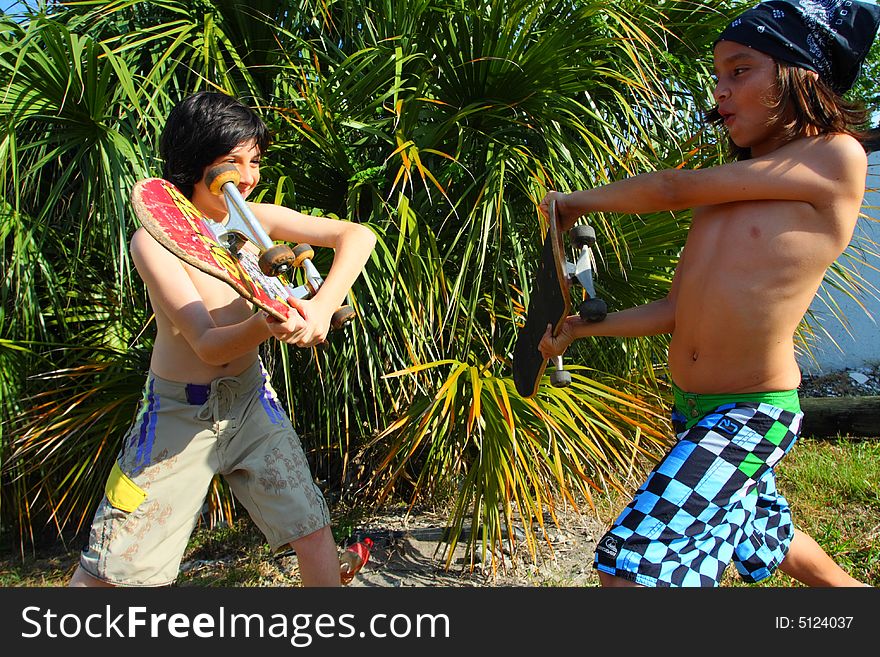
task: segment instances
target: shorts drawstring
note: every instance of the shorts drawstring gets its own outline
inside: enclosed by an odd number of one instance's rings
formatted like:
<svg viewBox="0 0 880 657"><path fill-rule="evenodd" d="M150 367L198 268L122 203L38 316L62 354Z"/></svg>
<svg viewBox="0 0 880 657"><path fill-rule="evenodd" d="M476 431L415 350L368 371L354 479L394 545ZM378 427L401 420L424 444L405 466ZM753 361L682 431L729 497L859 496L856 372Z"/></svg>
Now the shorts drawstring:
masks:
<svg viewBox="0 0 880 657"><path fill-rule="evenodd" d="M219 422L229 411L234 400L238 389L241 383L240 379L236 377L221 377L212 381L207 401L200 407L197 415L198 419L208 421Z"/></svg>

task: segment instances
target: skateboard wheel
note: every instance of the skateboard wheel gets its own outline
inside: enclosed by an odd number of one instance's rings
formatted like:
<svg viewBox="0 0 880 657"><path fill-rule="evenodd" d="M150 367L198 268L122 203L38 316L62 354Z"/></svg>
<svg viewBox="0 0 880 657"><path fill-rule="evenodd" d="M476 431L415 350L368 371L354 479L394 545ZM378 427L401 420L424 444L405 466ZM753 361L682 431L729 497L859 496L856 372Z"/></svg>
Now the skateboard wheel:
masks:
<svg viewBox="0 0 880 657"><path fill-rule="evenodd" d="M331 327L334 329L339 329L355 317L356 313L351 306L342 306L334 312L331 318Z"/></svg>
<svg viewBox="0 0 880 657"><path fill-rule="evenodd" d="M309 244L302 243L295 246L292 250L294 258L292 265L296 267L301 267L306 259L314 259L314 250Z"/></svg>
<svg viewBox="0 0 880 657"><path fill-rule="evenodd" d="M591 322L599 322L605 319L607 312L607 304L601 299L592 298L581 303L579 307L579 315L584 321Z"/></svg>
<svg viewBox="0 0 880 657"><path fill-rule="evenodd" d="M553 387L565 387L571 384L572 380L571 375L567 370L554 370L550 376L550 380Z"/></svg>
<svg viewBox="0 0 880 657"><path fill-rule="evenodd" d="M575 248L580 249L584 246L592 248L596 242L596 234L594 228L589 225L579 225L572 228L569 232L569 238Z"/></svg>
<svg viewBox="0 0 880 657"><path fill-rule="evenodd" d="M237 186L239 182L240 178L238 170L234 164L228 163L213 167L205 173L205 183L213 195L220 195L222 192L222 187L225 183L230 182Z"/></svg>
<svg viewBox="0 0 880 657"><path fill-rule="evenodd" d="M277 276L286 272L295 266L296 256L293 250L287 244L277 244L264 251L260 256L259 261L259 267L262 272L268 276Z"/></svg>

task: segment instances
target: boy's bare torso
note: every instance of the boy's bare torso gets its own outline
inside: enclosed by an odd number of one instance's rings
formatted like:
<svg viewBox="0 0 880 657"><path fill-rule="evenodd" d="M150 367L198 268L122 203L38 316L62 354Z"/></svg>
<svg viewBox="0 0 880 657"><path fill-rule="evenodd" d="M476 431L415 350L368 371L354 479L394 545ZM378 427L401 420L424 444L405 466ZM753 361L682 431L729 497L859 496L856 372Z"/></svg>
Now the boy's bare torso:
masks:
<svg viewBox="0 0 880 657"><path fill-rule="evenodd" d="M160 377L175 381L194 383L207 383L222 376L235 376L246 370L258 357L257 347L245 355L233 359L221 366L212 365L200 359L178 328L171 323L159 304L152 303L156 316L157 331L151 361L151 370ZM252 306L225 283L181 262L181 266L196 287L213 319L216 326L231 326L248 319L253 313Z"/></svg>
<svg viewBox="0 0 880 657"><path fill-rule="evenodd" d="M686 391L701 393L769 391L795 389L800 383L800 371L795 359L793 337L820 284L827 267L836 259L851 236L855 222L800 201L761 201L731 203L699 208L694 211L693 223L676 273L675 327L669 349L669 370L675 383Z"/></svg>

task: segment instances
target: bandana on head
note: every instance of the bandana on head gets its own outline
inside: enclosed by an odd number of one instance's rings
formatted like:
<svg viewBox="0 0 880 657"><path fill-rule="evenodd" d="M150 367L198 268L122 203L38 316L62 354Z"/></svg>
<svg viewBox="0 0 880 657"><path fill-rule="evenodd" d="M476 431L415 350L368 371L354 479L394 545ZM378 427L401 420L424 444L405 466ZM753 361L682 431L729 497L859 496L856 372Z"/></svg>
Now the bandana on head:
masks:
<svg viewBox="0 0 880 657"><path fill-rule="evenodd" d="M777 59L815 72L839 94L851 88L858 76L863 62L872 44L880 24L880 7L854 0L769 0L757 5L741 14L723 31L717 41L726 40L746 45Z"/></svg>

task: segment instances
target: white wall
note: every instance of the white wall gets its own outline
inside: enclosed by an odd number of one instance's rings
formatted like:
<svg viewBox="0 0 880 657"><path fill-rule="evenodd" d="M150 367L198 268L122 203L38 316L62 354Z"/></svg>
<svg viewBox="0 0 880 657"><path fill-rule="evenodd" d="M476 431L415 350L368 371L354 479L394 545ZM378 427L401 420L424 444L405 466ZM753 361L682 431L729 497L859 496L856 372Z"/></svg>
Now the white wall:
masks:
<svg viewBox="0 0 880 657"><path fill-rule="evenodd" d="M806 355L799 358L800 366L805 374L821 374L848 369L853 369L869 364L880 362L880 302L868 292L859 297L873 317L869 317L854 301L835 291L830 292L823 286L810 308L823 319L824 327L837 343L839 348L829 339L823 336L813 348L815 363ZM860 236L871 238L877 245L872 251L880 251L880 152L874 152L870 158L866 193L863 212L878 221L860 219L855 231L854 244ZM851 336L829 312L826 305L818 299L822 294L835 298L849 321ZM872 285L880 291L880 272L862 264L857 271ZM880 269L880 259L868 256L867 262L876 269Z"/></svg>

